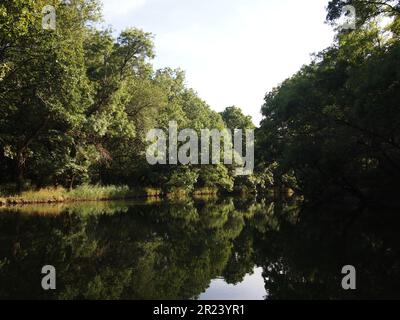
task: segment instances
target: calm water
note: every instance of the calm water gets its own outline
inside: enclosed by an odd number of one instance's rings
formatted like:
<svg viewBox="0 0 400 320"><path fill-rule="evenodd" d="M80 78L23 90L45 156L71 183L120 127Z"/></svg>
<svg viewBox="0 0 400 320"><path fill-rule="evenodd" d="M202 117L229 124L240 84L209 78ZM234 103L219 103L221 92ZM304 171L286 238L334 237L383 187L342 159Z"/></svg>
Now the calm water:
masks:
<svg viewBox="0 0 400 320"><path fill-rule="evenodd" d="M28 207L17 209L0 209L0 299L233 299L299 299L400 298L400 215L394 210L379 208L359 211L348 207L328 205L303 209L296 201L278 202L232 199L209 200L205 201L134 203L117 202ZM45 292L41 287L41 270L44 265L54 265L57 271L57 291ZM357 268L357 290L349 292L342 289L341 267L351 264Z"/></svg>

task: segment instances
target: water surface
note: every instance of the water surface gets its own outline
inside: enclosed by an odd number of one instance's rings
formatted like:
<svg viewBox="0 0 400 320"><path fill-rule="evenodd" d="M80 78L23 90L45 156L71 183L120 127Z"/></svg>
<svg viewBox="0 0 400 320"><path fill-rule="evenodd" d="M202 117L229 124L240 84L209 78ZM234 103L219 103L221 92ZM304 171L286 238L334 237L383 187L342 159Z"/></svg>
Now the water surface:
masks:
<svg viewBox="0 0 400 320"><path fill-rule="evenodd" d="M337 205L327 205L315 207L302 207L295 199L284 202L228 198L208 201L189 200L178 202L163 201L149 202L109 202L73 204L49 206L31 206L0 210L0 299L233 299L309 299L400 298L400 249L399 216L396 211L380 208L359 210ZM41 286L41 270L44 265L53 265L57 271L57 290L45 292ZM355 265L357 272L357 291L344 291L341 286L343 265Z"/></svg>

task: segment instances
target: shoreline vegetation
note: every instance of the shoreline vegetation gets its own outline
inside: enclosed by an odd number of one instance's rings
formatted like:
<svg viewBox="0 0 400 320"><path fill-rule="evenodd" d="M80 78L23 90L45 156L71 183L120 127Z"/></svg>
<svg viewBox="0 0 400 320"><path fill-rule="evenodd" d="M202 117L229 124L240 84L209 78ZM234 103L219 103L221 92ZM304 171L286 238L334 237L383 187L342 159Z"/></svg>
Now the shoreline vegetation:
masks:
<svg viewBox="0 0 400 320"><path fill-rule="evenodd" d="M168 191L157 188L146 187L134 189L127 186L117 186L83 185L71 190L66 189L63 187L52 187L28 190L14 195L5 195L0 192L0 208L7 208L36 205L50 205L92 202L106 202L119 201L144 200L147 202L156 202L165 200L180 201L190 198L196 200L205 200L216 199L222 196L256 197L259 195L258 191L246 189L238 190L227 193L216 188L204 187L195 189L192 191L174 188ZM274 199L283 197L287 199L292 198L297 193L289 188L271 188L268 192L264 191L260 193L265 197Z"/></svg>
<svg viewBox="0 0 400 320"><path fill-rule="evenodd" d="M0 195L0 207L4 207L21 205L44 204L70 203L73 202L92 202L105 201L128 200L142 199L161 198L177 199L184 198L188 196L198 197L207 196L218 196L218 189L208 188L200 188L190 193L181 189L176 189L170 192L164 191L158 188L144 188L132 189L127 186L115 186L83 185L72 190L68 190L62 187L53 187L27 191L14 195L4 196Z"/></svg>

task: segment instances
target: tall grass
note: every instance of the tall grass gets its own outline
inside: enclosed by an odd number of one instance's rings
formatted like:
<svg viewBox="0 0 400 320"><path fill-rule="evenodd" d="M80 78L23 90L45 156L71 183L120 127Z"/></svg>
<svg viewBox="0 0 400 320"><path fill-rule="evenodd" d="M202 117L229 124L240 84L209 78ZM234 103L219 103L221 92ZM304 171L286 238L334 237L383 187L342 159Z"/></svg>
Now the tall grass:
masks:
<svg viewBox="0 0 400 320"><path fill-rule="evenodd" d="M118 200L138 198L159 197L161 194L161 190L149 188L138 190L133 190L126 186L111 186L89 185L83 185L69 191L61 187L45 188L38 190L25 191L18 195L14 196L6 196L0 197L0 205L5 205L45 203L56 203L80 201Z"/></svg>
<svg viewBox="0 0 400 320"><path fill-rule="evenodd" d="M112 186L90 185L82 185L70 191L62 187L44 188L37 190L26 191L14 196L0 195L0 206L8 205L29 204L58 203L85 201L96 201L134 199L147 198L159 198L166 195L168 199L186 199L190 194L187 190L177 188L165 194L159 189L153 188L131 189L127 186ZM197 197L208 196L216 196L218 192L218 189L208 188L203 188L193 192L193 196Z"/></svg>
<svg viewBox="0 0 400 320"><path fill-rule="evenodd" d="M71 200L75 200L79 201L84 200L91 200L95 201L102 200L114 200L127 198L135 195L128 186L98 186L83 185L67 193L67 198Z"/></svg>
<svg viewBox="0 0 400 320"><path fill-rule="evenodd" d="M58 188L45 188L35 191L34 190L22 192L19 196L16 197L23 199L29 199L32 201L36 202L50 200L57 200L61 201L65 199L67 194L66 190L65 189L61 187L56 187Z"/></svg>

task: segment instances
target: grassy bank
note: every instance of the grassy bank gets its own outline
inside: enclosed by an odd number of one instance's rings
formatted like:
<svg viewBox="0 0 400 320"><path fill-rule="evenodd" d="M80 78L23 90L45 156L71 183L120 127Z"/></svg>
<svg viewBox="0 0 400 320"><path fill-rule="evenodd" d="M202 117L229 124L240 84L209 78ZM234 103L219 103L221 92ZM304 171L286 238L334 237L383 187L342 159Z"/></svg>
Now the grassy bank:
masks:
<svg viewBox="0 0 400 320"><path fill-rule="evenodd" d="M148 199L165 197L169 199L182 199L192 195L183 189L175 189L169 193L165 193L160 189L152 188L132 189L127 186L110 186L84 185L72 190L68 190L61 187L45 188L37 190L32 190L23 192L17 195L7 196L0 195L0 206L28 205L29 204L51 204L71 202L105 201L110 200ZM193 192L193 197L202 197L206 196L215 198L218 194L218 190L214 188L201 188Z"/></svg>
<svg viewBox="0 0 400 320"><path fill-rule="evenodd" d="M0 206L27 204L56 203L88 201L120 200L142 198L159 197L163 194L160 189L145 188L138 190L133 190L126 186L96 186L84 185L70 191L61 187L55 188L46 188L38 190L26 191L20 194L12 196L0 197Z"/></svg>

